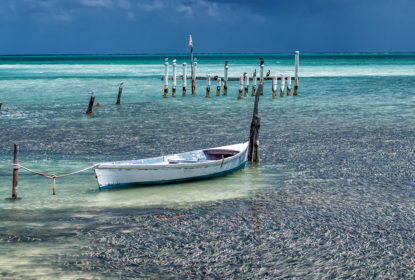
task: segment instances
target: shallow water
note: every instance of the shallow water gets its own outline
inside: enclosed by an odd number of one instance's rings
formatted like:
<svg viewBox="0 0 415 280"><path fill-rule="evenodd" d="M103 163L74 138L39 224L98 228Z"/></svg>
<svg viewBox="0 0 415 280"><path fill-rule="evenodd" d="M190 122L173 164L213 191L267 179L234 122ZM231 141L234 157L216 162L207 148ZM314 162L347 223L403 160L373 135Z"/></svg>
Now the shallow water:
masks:
<svg viewBox="0 0 415 280"><path fill-rule="evenodd" d="M52 181L21 170L19 176L19 195L22 199L14 203L7 199L11 194L13 142L20 144L20 162L27 167L44 172L66 173L103 161L140 158L241 142L247 140L253 105L252 96L236 101L238 82L231 82L228 96L216 97L214 88L209 99L205 98L205 83L199 80L197 95L182 97L180 80L177 98L162 99L163 56L0 57L0 128L0 274L4 279L50 278L199 278L203 277L236 278L339 278L360 277L413 278L415 274L415 145L415 55L357 55L300 55L300 96L271 99L270 81L266 83L259 109L261 120L261 165L249 165L244 171L218 179L188 183L107 191L99 191L92 171L57 180L57 196L52 196ZM258 69L258 57L264 56L267 71L294 75L294 55L199 55L199 75L222 74L224 61L229 60L231 77ZM92 88L101 107L94 107L94 116L84 115ZM121 107L114 105L119 81L125 81ZM177 59L180 66L187 56L167 55Z"/></svg>

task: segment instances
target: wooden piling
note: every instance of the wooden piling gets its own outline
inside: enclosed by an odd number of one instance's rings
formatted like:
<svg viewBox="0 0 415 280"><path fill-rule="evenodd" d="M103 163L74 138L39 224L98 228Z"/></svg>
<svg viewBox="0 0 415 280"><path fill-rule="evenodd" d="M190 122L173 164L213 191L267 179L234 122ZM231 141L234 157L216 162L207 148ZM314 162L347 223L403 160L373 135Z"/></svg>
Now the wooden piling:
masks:
<svg viewBox="0 0 415 280"><path fill-rule="evenodd" d="M291 76L288 76L287 79L287 96L291 96Z"/></svg>
<svg viewBox="0 0 415 280"><path fill-rule="evenodd" d="M123 87L123 82L120 82L119 84L119 88L118 93L116 105L121 105L121 98Z"/></svg>
<svg viewBox="0 0 415 280"><path fill-rule="evenodd" d="M209 73L207 76L206 82L207 80L206 93L206 98L210 98L211 97L210 94L211 80L211 76Z"/></svg>
<svg viewBox="0 0 415 280"><path fill-rule="evenodd" d="M228 83L228 71L229 67L228 65L228 61L225 61L224 72L224 78L223 95L225 96L227 95Z"/></svg>
<svg viewBox="0 0 415 280"><path fill-rule="evenodd" d="M177 84L176 69L177 68L176 59L174 59L173 62L172 67L173 65L173 78L172 93L172 97L176 98L176 88Z"/></svg>
<svg viewBox="0 0 415 280"><path fill-rule="evenodd" d="M276 99L277 95L277 81L278 81L276 76L273 76L272 81L272 98L275 99Z"/></svg>
<svg viewBox="0 0 415 280"><path fill-rule="evenodd" d="M14 154L13 169L13 173L12 192L12 200L16 200L18 197L18 180L19 162L18 158L19 154L19 146L16 144L14 144Z"/></svg>
<svg viewBox="0 0 415 280"><path fill-rule="evenodd" d="M94 95L94 91L91 91L90 93L91 95L87 111L86 110L86 114L91 114L93 113L92 109L94 104L95 97Z"/></svg>
<svg viewBox="0 0 415 280"><path fill-rule="evenodd" d="M168 60L166 57L165 62L165 66L164 83L164 92L163 96L164 98L168 98L168 68L169 64L167 60Z"/></svg>
<svg viewBox="0 0 415 280"><path fill-rule="evenodd" d="M246 97L248 97L249 85L249 77L247 73L245 73L245 78L244 76L245 80L245 84L244 95Z"/></svg>
<svg viewBox="0 0 415 280"><path fill-rule="evenodd" d="M280 93L280 97L284 97L285 85L285 79L283 74L281 74L281 82Z"/></svg>
<svg viewBox="0 0 415 280"><path fill-rule="evenodd" d="M264 72L264 61L261 57L260 72L260 84L262 84L263 85L264 81L264 76L263 78ZM261 87L260 95L263 95L263 86Z"/></svg>
<svg viewBox="0 0 415 280"><path fill-rule="evenodd" d="M258 114L258 110L259 98L260 92L263 85L261 82L258 87L257 91L255 95L255 99L253 115L250 131L250 136L248 152L248 159L247 157L248 162L255 162L259 163L260 161L259 150L259 136L260 122L260 118Z"/></svg>
<svg viewBox="0 0 415 280"><path fill-rule="evenodd" d="M252 91L251 96L255 96L256 88L257 77L256 76L256 68L253 74L253 80Z"/></svg>
<svg viewBox="0 0 415 280"><path fill-rule="evenodd" d="M0 109L1 111L2 104L0 101Z"/></svg>
<svg viewBox="0 0 415 280"><path fill-rule="evenodd" d="M197 63L196 60L193 64L192 85L192 95L195 95L196 93L196 73L197 67Z"/></svg>
<svg viewBox="0 0 415 280"><path fill-rule="evenodd" d="M243 99L243 94L242 96L243 88L243 78L244 80L242 73L240 76L239 91L238 98L236 99L240 100Z"/></svg>
<svg viewBox="0 0 415 280"><path fill-rule="evenodd" d="M295 54L295 73L294 90L294 96L297 96L298 94L298 82L299 66L299 51L296 51Z"/></svg>
<svg viewBox="0 0 415 280"><path fill-rule="evenodd" d="M219 76L217 79L217 87L216 96L220 96L221 84L221 79Z"/></svg>
<svg viewBox="0 0 415 280"><path fill-rule="evenodd" d="M183 79L182 90L183 90L182 92L182 96L186 96L186 92L187 80L187 74L186 70L187 64L185 63L183 63Z"/></svg>

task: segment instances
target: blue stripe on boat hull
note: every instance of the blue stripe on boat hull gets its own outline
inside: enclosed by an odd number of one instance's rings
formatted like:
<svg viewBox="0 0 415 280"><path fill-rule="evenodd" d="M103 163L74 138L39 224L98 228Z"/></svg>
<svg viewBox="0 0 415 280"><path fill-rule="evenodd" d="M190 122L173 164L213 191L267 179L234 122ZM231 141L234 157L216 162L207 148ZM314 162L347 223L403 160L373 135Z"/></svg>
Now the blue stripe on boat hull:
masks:
<svg viewBox="0 0 415 280"><path fill-rule="evenodd" d="M206 175L195 177L183 178L171 180L157 181L144 182L132 183L126 183L120 184L110 185L99 187L100 190L109 189L119 188L133 186L151 185L160 184L176 183L178 182L193 181L212 178L217 177L224 176L228 174L232 173L238 170L244 169L246 164L246 161L240 165L235 168L225 171L213 174Z"/></svg>

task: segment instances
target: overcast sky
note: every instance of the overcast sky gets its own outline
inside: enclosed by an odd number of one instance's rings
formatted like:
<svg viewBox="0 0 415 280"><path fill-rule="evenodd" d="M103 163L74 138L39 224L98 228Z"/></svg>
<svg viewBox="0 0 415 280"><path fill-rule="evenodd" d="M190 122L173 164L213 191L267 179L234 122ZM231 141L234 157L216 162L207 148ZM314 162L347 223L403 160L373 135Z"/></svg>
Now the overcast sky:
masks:
<svg viewBox="0 0 415 280"><path fill-rule="evenodd" d="M91 54L114 53L188 53L188 35L192 34L195 52L202 53L270 53L291 52L298 49L302 52L415 52L415 0L274 0L257 1L217 0L58 0L0 0L0 54Z"/></svg>

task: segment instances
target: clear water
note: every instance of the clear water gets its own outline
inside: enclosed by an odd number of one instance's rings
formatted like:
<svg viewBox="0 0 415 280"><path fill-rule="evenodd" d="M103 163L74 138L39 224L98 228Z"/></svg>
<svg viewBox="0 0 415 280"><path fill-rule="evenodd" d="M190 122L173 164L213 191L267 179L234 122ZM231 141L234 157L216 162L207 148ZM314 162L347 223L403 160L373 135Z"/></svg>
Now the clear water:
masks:
<svg viewBox="0 0 415 280"><path fill-rule="evenodd" d="M300 55L300 88L298 97L271 98L271 84L267 82L260 103L261 129L260 134L262 163L226 177L205 181L159 186L99 191L92 171L57 180L56 196L52 196L52 181L21 170L19 174L19 201L11 202L13 143L20 144L20 162L27 167L44 172L66 173L103 161L136 159L247 141L253 106L252 96L237 101L238 82L231 82L227 96L216 97L215 88L210 99L205 98L205 83L198 80L197 96L182 97L180 80L176 98L163 99L162 78L164 57L177 58L178 66L189 59L185 55L118 56L0 57L0 149L0 277L5 279L108 278L261 278L411 278L415 277L415 54L355 54L323 55ZM258 69L258 57L264 57L266 66L274 74L294 74L294 55L198 55L198 74L222 75L224 61L229 60L229 76L235 76ZM95 108L93 116L84 115L89 99L88 91L96 91L96 101L102 105ZM120 81L125 83L121 106L114 105Z"/></svg>

